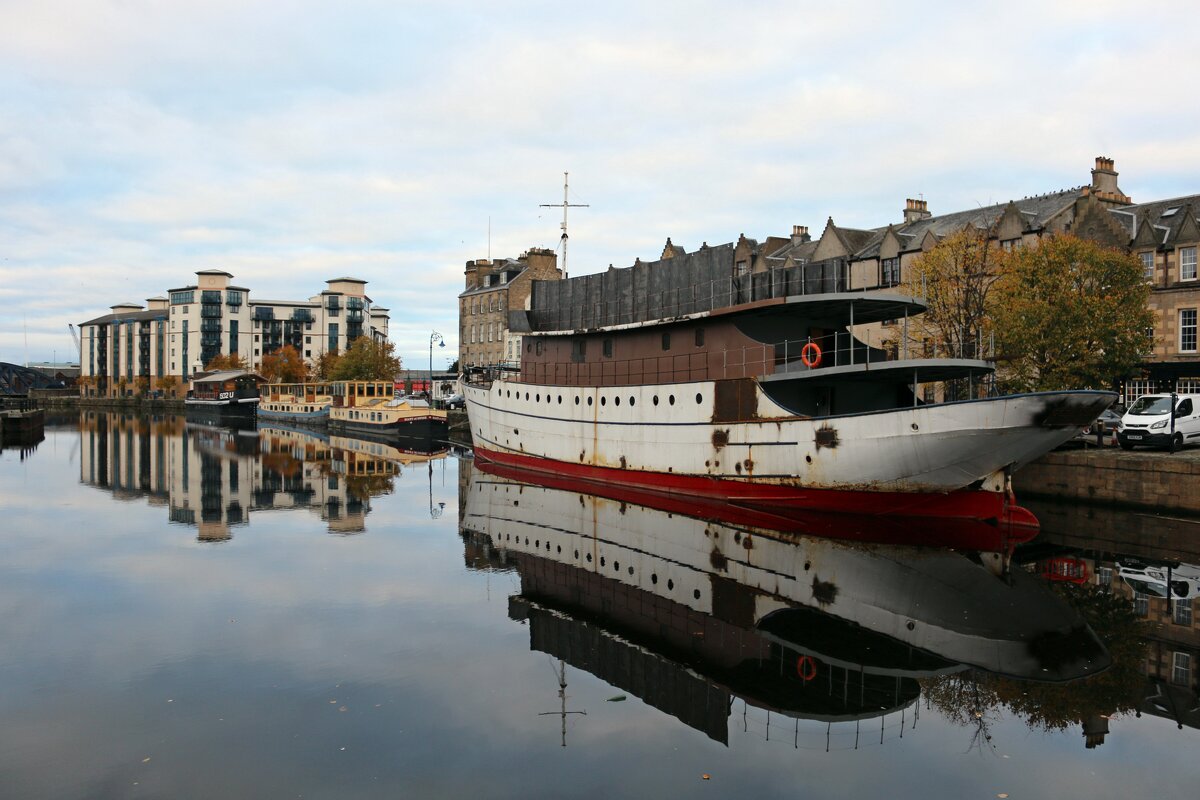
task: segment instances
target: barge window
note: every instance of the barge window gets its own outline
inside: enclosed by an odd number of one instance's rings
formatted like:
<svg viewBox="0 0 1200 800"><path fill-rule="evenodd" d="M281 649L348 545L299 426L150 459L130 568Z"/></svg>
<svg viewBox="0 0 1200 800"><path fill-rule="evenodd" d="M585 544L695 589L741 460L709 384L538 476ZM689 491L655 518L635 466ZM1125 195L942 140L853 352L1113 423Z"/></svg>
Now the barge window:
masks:
<svg viewBox="0 0 1200 800"><path fill-rule="evenodd" d="M671 345L671 338L669 333L662 333L662 342L661 346L662 350L666 351L670 349Z"/></svg>
<svg viewBox="0 0 1200 800"><path fill-rule="evenodd" d="M583 361L586 355L586 339L577 339L572 342L573 351L572 352L572 358L576 361Z"/></svg>
<svg viewBox="0 0 1200 800"><path fill-rule="evenodd" d="M705 342L705 328L697 328L695 331L695 347L703 347Z"/></svg>
<svg viewBox="0 0 1200 800"><path fill-rule="evenodd" d="M605 338L603 341L603 353L604 357L611 358L613 353L612 338Z"/></svg>

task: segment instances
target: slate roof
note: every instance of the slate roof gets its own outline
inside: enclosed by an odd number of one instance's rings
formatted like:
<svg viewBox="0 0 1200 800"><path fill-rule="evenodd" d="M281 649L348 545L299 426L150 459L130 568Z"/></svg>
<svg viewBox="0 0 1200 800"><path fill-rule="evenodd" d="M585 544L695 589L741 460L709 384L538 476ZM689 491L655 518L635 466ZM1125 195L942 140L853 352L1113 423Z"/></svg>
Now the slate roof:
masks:
<svg viewBox="0 0 1200 800"><path fill-rule="evenodd" d="M1200 223L1200 195L1190 195L1139 204L1132 204L1112 210L1114 218L1124 226L1132 239L1138 232L1136 226L1141 224L1145 217L1156 229L1156 238L1162 245L1174 240L1186 217L1185 211L1190 207L1193 216ZM1174 214L1164 217L1163 214L1173 208L1178 209Z"/></svg>

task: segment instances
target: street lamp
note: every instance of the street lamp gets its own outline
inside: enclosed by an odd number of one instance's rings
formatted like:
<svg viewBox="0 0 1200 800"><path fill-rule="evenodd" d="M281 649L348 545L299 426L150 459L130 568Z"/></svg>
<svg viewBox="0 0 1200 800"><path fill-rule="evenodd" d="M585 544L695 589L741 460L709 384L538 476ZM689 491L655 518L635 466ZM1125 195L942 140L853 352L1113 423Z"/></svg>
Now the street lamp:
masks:
<svg viewBox="0 0 1200 800"><path fill-rule="evenodd" d="M433 377L432 362L433 346L436 341L439 347L444 348L445 344L442 335L434 330L431 332L429 348L429 372L428 397L431 402L433 398Z"/></svg>

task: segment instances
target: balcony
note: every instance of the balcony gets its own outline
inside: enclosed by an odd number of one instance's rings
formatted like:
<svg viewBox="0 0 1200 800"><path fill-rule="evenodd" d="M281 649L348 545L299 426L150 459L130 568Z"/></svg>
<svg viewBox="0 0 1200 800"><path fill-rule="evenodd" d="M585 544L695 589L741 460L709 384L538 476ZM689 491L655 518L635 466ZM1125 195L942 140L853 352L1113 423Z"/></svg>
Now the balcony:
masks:
<svg viewBox="0 0 1200 800"><path fill-rule="evenodd" d="M310 309L295 309L292 314L292 321L300 323L310 323L314 321L314 317Z"/></svg>
<svg viewBox="0 0 1200 800"><path fill-rule="evenodd" d="M203 319L201 323L200 329L202 333L219 333L221 330L221 319Z"/></svg>
<svg viewBox="0 0 1200 800"><path fill-rule="evenodd" d="M353 311L357 310L359 311L363 310L365 306L365 302L363 298L351 297L346 299L346 309Z"/></svg>
<svg viewBox="0 0 1200 800"><path fill-rule="evenodd" d="M254 310L253 319L267 321L274 320L274 309L270 307L256 307Z"/></svg>
<svg viewBox="0 0 1200 800"><path fill-rule="evenodd" d="M202 304L215 304L219 305L222 301L221 291L216 291L206 290L201 293L201 300Z"/></svg>
<svg viewBox="0 0 1200 800"><path fill-rule="evenodd" d="M219 305L201 305L201 317L210 319L214 318L218 319L222 317L222 307Z"/></svg>

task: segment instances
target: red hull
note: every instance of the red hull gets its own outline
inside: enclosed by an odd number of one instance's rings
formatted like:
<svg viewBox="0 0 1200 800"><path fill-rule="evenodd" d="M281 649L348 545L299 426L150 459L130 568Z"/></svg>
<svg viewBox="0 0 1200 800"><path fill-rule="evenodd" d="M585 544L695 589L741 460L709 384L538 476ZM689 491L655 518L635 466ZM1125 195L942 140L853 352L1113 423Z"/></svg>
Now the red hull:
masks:
<svg viewBox="0 0 1200 800"><path fill-rule="evenodd" d="M555 488L580 491L678 513L787 532L866 541L934 545L1000 551L1034 538L1040 527L1035 516L1002 493L963 489L946 494L881 492L817 489L588 466L479 448L474 451L484 471Z"/></svg>

